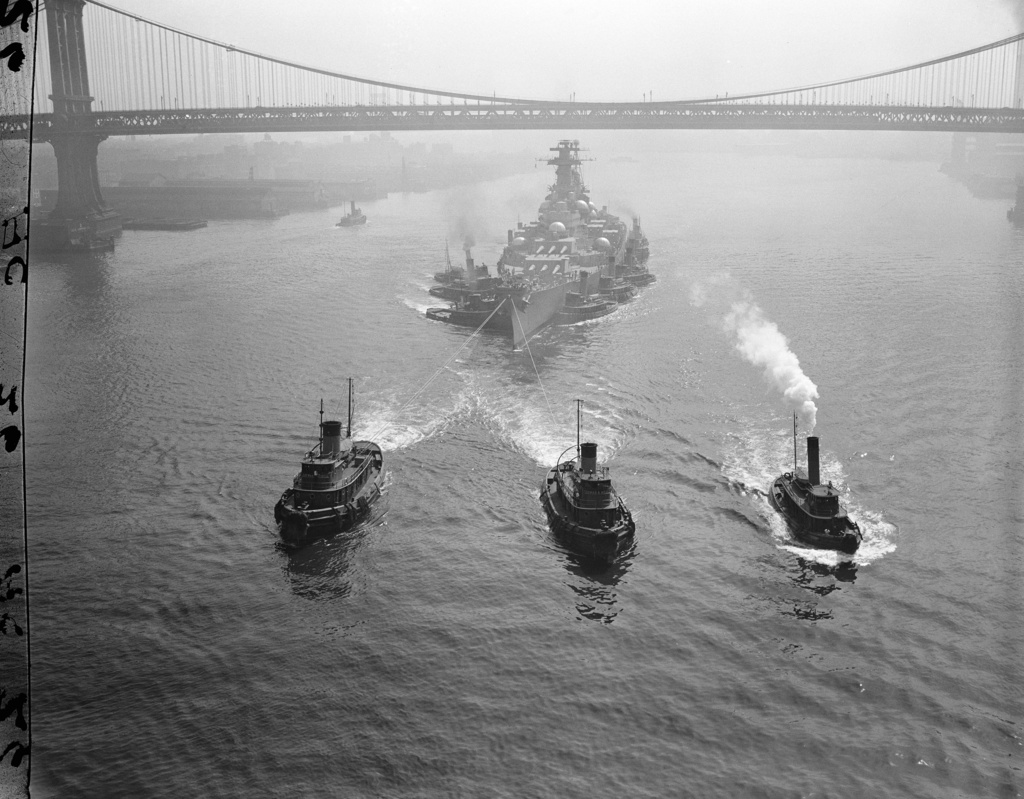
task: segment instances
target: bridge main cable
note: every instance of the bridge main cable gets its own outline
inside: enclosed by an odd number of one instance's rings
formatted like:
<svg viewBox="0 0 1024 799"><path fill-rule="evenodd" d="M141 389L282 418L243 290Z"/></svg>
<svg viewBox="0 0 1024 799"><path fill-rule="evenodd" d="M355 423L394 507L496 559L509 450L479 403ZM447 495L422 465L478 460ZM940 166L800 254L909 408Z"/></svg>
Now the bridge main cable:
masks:
<svg viewBox="0 0 1024 799"><path fill-rule="evenodd" d="M370 79L310 66L252 51L182 30L124 10L97 0L85 0L86 3L97 6L139 22L143 22L156 28L212 46L290 68L329 77L367 85L426 95L484 102L498 102L510 104L519 104L540 105L558 102L492 95L482 95L431 89L409 85Z"/></svg>

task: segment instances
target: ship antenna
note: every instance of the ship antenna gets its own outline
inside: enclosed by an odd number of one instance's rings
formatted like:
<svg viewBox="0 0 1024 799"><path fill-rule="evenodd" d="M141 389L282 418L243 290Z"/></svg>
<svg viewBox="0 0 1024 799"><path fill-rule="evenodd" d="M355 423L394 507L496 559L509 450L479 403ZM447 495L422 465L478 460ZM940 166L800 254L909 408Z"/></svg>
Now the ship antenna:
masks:
<svg viewBox="0 0 1024 799"><path fill-rule="evenodd" d="M797 454L797 415L795 410L793 416L793 431L794 453L794 476L796 476L798 459Z"/></svg>
<svg viewBox="0 0 1024 799"><path fill-rule="evenodd" d="M348 415L347 438L351 438L352 416L352 379L351 376L348 380Z"/></svg>

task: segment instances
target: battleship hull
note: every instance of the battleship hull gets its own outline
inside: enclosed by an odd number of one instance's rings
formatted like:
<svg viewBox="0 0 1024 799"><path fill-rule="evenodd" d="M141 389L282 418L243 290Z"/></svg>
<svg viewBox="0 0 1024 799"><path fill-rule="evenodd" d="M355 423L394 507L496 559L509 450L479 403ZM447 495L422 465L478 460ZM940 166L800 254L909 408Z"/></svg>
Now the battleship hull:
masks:
<svg viewBox="0 0 1024 799"><path fill-rule="evenodd" d="M565 304L567 292L575 285L570 282L561 282L534 289L524 294L507 293L504 305L495 318L504 321L504 328L511 330L514 349L521 349L532 335L552 322ZM502 295L500 289L496 296L501 299Z"/></svg>

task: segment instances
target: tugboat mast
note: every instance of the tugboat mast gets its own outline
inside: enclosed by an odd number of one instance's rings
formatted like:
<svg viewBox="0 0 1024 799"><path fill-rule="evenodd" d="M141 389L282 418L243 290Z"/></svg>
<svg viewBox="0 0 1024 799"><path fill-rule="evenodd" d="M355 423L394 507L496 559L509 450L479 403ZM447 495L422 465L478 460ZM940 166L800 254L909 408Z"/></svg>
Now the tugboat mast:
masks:
<svg viewBox="0 0 1024 799"><path fill-rule="evenodd" d="M577 442L576 449L577 459L580 455L580 424L581 408L583 403L583 399L576 399L577 407Z"/></svg>
<svg viewBox="0 0 1024 799"><path fill-rule="evenodd" d="M794 475L796 474L798 462L797 447L797 415L795 410L793 416L793 435L794 457Z"/></svg>
<svg viewBox="0 0 1024 799"><path fill-rule="evenodd" d="M323 417L324 413L323 404L323 400L321 397L320 406L320 410L319 439L319 444L321 455L323 450Z"/></svg>
<svg viewBox="0 0 1024 799"><path fill-rule="evenodd" d="M348 380L348 413L347 432L346 437L351 439L352 413L352 380L351 376Z"/></svg>

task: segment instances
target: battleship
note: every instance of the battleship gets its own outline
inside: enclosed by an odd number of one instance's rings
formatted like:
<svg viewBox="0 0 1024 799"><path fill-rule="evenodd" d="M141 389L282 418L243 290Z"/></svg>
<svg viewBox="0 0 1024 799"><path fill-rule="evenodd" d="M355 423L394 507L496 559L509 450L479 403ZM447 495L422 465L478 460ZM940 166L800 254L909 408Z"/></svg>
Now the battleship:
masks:
<svg viewBox="0 0 1024 799"><path fill-rule="evenodd" d="M769 492L769 502L786 520L796 539L812 546L837 550L849 554L855 553L861 543L862 535L858 525L850 518L839 502L839 491L829 482L827 486L820 485L819 464L819 441L817 436L807 436L807 476L799 474L794 463L794 471L783 474L774 481ZM796 422L794 416L794 462L796 459Z"/></svg>
<svg viewBox="0 0 1024 799"><path fill-rule="evenodd" d="M480 326L511 335L514 349L520 349L533 334L550 323L571 323L607 314L636 293L636 289L655 280L646 267L650 248L637 216L630 227L605 207L599 209L591 200L582 175L579 140L560 140L545 163L555 167L556 179L539 208L537 220L508 230L507 243L497 263L497 282L456 293L437 286L430 293L453 301L449 307L430 308L425 312L429 318L457 325ZM434 276L443 286L452 286L471 272L447 270ZM588 282L596 291L587 291Z"/></svg>
<svg viewBox="0 0 1024 799"><path fill-rule="evenodd" d="M351 436L352 406L352 384L349 380L348 427L346 435L343 439L341 421L323 421L323 404L321 400L320 440L302 459L299 473L294 478L292 487L285 490L273 509L275 520L280 526L281 539L289 546L301 546L319 537L350 529L369 514L370 506L381 494L382 468L382 452L378 445L369 441L352 441Z"/></svg>

